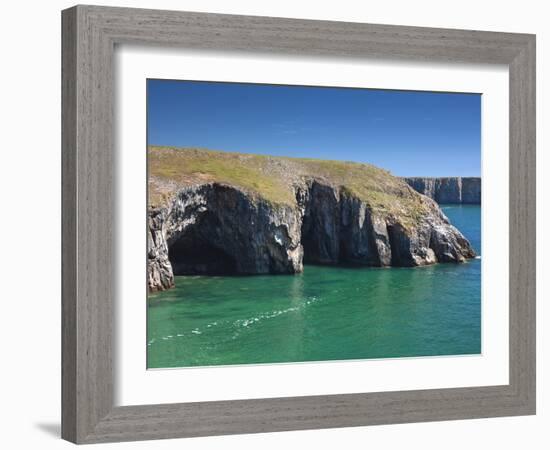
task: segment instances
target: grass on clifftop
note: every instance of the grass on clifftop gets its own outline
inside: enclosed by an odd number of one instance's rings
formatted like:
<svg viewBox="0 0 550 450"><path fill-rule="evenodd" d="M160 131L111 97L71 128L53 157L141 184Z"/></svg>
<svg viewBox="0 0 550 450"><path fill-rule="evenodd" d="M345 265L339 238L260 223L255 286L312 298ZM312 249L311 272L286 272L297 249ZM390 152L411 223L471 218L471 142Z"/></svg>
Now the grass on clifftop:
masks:
<svg viewBox="0 0 550 450"><path fill-rule="evenodd" d="M201 149L149 146L148 151L149 191L149 205L158 206L168 201L175 192L186 186L208 182L218 182L236 186L254 195L259 195L268 201L281 204L295 204L295 198L292 186L308 178L313 178L342 189L368 203L370 207L381 212L414 219L426 210L421 196L412 191L404 181L391 175L389 171L367 164L338 161L283 157L225 152Z"/></svg>
<svg viewBox="0 0 550 450"><path fill-rule="evenodd" d="M150 185L150 201L152 205L172 193L172 186L182 187L203 182L218 182L233 185L253 193L258 193L271 202L290 204L295 200L290 186L284 184L283 180L279 177L270 176L265 172L266 156L223 152L198 149L180 149L165 147L149 147L148 158ZM168 189L161 188L164 183Z"/></svg>

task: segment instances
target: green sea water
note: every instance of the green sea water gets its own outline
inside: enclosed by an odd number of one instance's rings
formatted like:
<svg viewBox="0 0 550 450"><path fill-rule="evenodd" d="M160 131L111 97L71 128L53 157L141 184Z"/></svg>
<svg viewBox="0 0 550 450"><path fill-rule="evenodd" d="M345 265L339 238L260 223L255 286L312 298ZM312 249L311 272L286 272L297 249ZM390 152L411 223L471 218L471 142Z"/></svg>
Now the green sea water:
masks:
<svg viewBox="0 0 550 450"><path fill-rule="evenodd" d="M306 265L302 274L292 275L244 276L176 276L176 289L149 295L147 319L147 356L149 368L268 363L448 355L479 354L481 350L481 259L475 259L463 264L442 264L413 268L360 268L316 266ZM442 209L452 222L470 241L479 255L481 248L481 210L479 206L443 205Z"/></svg>

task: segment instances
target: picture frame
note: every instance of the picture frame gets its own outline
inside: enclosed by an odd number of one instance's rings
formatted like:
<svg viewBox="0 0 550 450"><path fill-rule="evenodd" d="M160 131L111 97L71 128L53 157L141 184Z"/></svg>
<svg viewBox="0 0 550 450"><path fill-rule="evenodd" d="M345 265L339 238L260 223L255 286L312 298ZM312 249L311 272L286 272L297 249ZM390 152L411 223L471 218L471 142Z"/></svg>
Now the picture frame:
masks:
<svg viewBox="0 0 550 450"><path fill-rule="evenodd" d="M62 438L77 443L90 443L266 432L536 414L535 311L535 35L322 21L91 6L77 6L62 11ZM115 196L113 166L117 156L114 141L114 50L118 44L139 44L206 50L255 52L336 57L402 59L420 61L503 64L509 67L510 270L509 287L509 381L508 385L402 391L127 406L114 406L113 338L116 261L113 257Z"/></svg>

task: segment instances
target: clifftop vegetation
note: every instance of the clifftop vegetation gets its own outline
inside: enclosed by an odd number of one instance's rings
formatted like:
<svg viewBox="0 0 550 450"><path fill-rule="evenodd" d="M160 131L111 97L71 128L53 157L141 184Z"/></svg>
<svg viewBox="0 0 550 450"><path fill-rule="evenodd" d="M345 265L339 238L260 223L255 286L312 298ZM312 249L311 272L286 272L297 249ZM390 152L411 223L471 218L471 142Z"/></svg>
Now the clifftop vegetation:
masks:
<svg viewBox="0 0 550 450"><path fill-rule="evenodd" d="M215 182L238 187L253 196L260 196L271 203L292 205L296 204L294 187L313 179L326 183L366 202L370 208L381 213L398 216L405 222L414 221L426 212L426 199L418 194L403 181L386 170L368 164L338 161L284 157L226 152L192 148L182 148L150 146L148 150L149 192L149 205L154 207L166 204L176 192L187 186Z"/></svg>

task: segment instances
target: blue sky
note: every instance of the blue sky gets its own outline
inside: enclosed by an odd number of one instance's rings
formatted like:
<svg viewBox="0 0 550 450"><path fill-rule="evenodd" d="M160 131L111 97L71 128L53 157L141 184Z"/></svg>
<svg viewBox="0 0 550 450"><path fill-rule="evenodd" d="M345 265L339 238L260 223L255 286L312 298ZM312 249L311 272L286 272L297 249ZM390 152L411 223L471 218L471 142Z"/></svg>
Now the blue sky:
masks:
<svg viewBox="0 0 550 450"><path fill-rule="evenodd" d="M240 152L365 162L387 169L397 176L479 176L481 168L481 95L359 89L305 87L231 83L223 83L157 80L148 80L148 144L155 145L197 147Z"/></svg>

